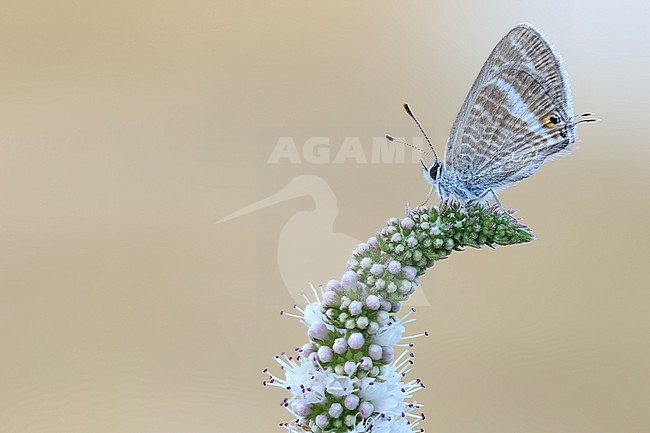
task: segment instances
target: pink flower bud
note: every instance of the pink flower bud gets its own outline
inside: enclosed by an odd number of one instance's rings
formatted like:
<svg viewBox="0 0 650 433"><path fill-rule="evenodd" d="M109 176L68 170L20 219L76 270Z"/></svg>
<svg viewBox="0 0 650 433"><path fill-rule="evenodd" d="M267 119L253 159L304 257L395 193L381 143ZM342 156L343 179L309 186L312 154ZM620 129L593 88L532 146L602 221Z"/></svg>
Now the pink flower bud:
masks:
<svg viewBox="0 0 650 433"><path fill-rule="evenodd" d="M400 224L403 229L410 230L414 227L415 223L414 222L411 218L407 217L401 220Z"/></svg>
<svg viewBox="0 0 650 433"><path fill-rule="evenodd" d="M308 337L312 339L319 340L325 340L329 333L329 331L323 322L314 322L309 328L308 333Z"/></svg>
<svg viewBox="0 0 650 433"><path fill-rule="evenodd" d="M344 365L344 369L345 373L351 376L356 373L357 369L357 363L356 363L352 361L347 361Z"/></svg>
<svg viewBox="0 0 650 433"><path fill-rule="evenodd" d="M365 304L368 309L376 311L380 308L380 300L378 296L374 295L370 295L365 299Z"/></svg>
<svg viewBox="0 0 650 433"><path fill-rule="evenodd" d="M319 359L323 362L329 362L331 361L333 357L333 353L332 349L328 346L321 346L318 350L318 355Z"/></svg>
<svg viewBox="0 0 650 433"><path fill-rule="evenodd" d="M307 356L315 350L315 349L314 345L310 342L305 344L301 347L300 352L301 355L306 357Z"/></svg>
<svg viewBox="0 0 650 433"><path fill-rule="evenodd" d="M331 281L330 279L326 285L326 290L335 292L340 290L342 287L340 282L332 279Z"/></svg>
<svg viewBox="0 0 650 433"><path fill-rule="evenodd" d="M356 315L354 316L361 314L363 306L363 304L359 301L354 300L350 303L349 307L349 311L351 315Z"/></svg>
<svg viewBox="0 0 650 433"><path fill-rule="evenodd" d="M386 326L389 322L390 318L389 314L385 311L380 311L377 313L377 317L376 319L378 323L382 326Z"/></svg>
<svg viewBox="0 0 650 433"><path fill-rule="evenodd" d="M388 263L388 264L387 268L390 274L396 275L400 273L402 269L401 264L399 261L393 260Z"/></svg>
<svg viewBox="0 0 650 433"><path fill-rule="evenodd" d="M351 394L346 397L344 401L344 405L348 410L352 410L356 409L359 404L359 397L355 394Z"/></svg>
<svg viewBox="0 0 650 433"><path fill-rule="evenodd" d="M328 414L333 418L339 418L343 412L343 408L341 404L339 403L333 403L330 407L328 411Z"/></svg>
<svg viewBox="0 0 650 433"><path fill-rule="evenodd" d="M368 239L367 243L371 248L375 248L379 246L377 238L373 236Z"/></svg>
<svg viewBox="0 0 650 433"><path fill-rule="evenodd" d="M411 266L404 266L402 269L402 275L408 280L412 280L416 277L417 273L417 269Z"/></svg>
<svg viewBox="0 0 650 433"><path fill-rule="evenodd" d="M382 346L382 359L385 363L389 363L392 362L394 355L394 351L393 347L388 346L384 346L383 348Z"/></svg>
<svg viewBox="0 0 650 433"><path fill-rule="evenodd" d="M352 289L356 288L356 285L358 281L358 274L354 271L348 271L342 276L341 281L341 283L345 289Z"/></svg>
<svg viewBox="0 0 650 433"><path fill-rule="evenodd" d="M311 408L310 404L304 401L298 401L293 405L293 409L296 414L301 417L305 417L309 415L311 412Z"/></svg>
<svg viewBox="0 0 650 433"><path fill-rule="evenodd" d="M355 258L352 258L348 260L347 265L347 269L352 270L357 270L360 264Z"/></svg>
<svg viewBox="0 0 650 433"><path fill-rule="evenodd" d="M354 254L358 255L362 255L366 253L368 251L369 247L367 243L360 243L356 248L354 251Z"/></svg>
<svg viewBox="0 0 650 433"><path fill-rule="evenodd" d="M364 257L360 262L360 266L364 269L369 269L372 267L373 263L372 259L368 257Z"/></svg>
<svg viewBox="0 0 650 433"><path fill-rule="evenodd" d="M347 351L348 347L348 346L347 342L345 338L339 338L334 341L334 343L332 347L334 352L338 354L343 354Z"/></svg>
<svg viewBox="0 0 650 433"><path fill-rule="evenodd" d="M368 357L361 357L359 361L359 365L361 369L365 371L369 371L372 370L373 366L372 360Z"/></svg>
<svg viewBox="0 0 650 433"><path fill-rule="evenodd" d="M327 416L323 414L319 414L315 419L316 425L321 428L325 428L329 423L329 420Z"/></svg>
<svg viewBox="0 0 650 433"><path fill-rule="evenodd" d="M362 334L357 332L358 333L352 333L348 340L348 343L349 347L356 350L361 348L365 342L364 338Z"/></svg>
<svg viewBox="0 0 650 433"><path fill-rule="evenodd" d="M375 276L377 276L381 275L384 271L384 266L380 264L376 263L372 265L372 266L370 269L370 273Z"/></svg>
<svg viewBox="0 0 650 433"><path fill-rule="evenodd" d="M336 304L338 300L338 296L336 292L332 291L325 291L323 295L322 305L326 307L332 306Z"/></svg>
<svg viewBox="0 0 650 433"><path fill-rule="evenodd" d="M372 414L374 410L374 406L369 402L365 401L360 404L358 408L359 412L363 418L367 418L368 417Z"/></svg>
<svg viewBox="0 0 650 433"><path fill-rule="evenodd" d="M371 344L368 348L368 356L373 360L378 360L382 358L382 347L376 344Z"/></svg>

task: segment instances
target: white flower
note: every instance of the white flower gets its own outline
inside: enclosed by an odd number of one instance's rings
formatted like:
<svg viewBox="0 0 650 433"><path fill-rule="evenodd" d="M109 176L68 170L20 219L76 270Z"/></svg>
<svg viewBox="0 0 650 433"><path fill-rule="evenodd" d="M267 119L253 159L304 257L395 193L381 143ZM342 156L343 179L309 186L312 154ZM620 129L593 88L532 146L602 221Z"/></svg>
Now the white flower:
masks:
<svg viewBox="0 0 650 433"><path fill-rule="evenodd" d="M386 325L380 327L376 334L372 336L371 340L372 342L381 346L393 346L402 339L402 336L405 331L405 327L401 323L400 321L393 321L395 322L390 322Z"/></svg>
<svg viewBox="0 0 650 433"><path fill-rule="evenodd" d="M275 358L284 371L284 378L269 373L270 378L264 385L280 387L290 392L292 396L283 402L284 407L294 416L294 420L282 425L291 433L302 433L325 430L334 424L339 428L346 426L348 433L414 433L420 417L410 412L422 406L410 400L413 393L423 388L419 379L405 383L401 381L409 369L409 358L403 354L394 361L394 345L403 339L415 338L419 335L403 337L409 313L399 319L392 314L399 311L399 303L392 303L376 295L369 295L361 300L352 301L348 296L340 296L333 290L321 291L321 298L312 286L316 299L314 303L303 295L308 302L304 308L295 307L301 314L281 313L298 319L309 328L308 335L313 341L296 350L301 354L296 359L283 353ZM367 349L358 361L349 361L328 365L334 358L334 353L345 354L349 348L359 350L368 343ZM403 267L399 270L398 261L389 262L390 271L413 277L410 283L404 285L413 290L418 282L414 268ZM371 278L383 287L390 285L380 277L389 268L377 263L370 268L378 277L363 274L367 281ZM352 283L357 282L358 274L350 271L343 278L344 286L350 287ZM363 314L364 308L377 313L372 322ZM311 412L315 404L326 405L327 412ZM394 362L387 365L375 365L373 361ZM357 328L357 332L347 332L337 324L342 324L351 331ZM397 287L393 282L390 288L396 291ZM335 339L335 344L330 343L330 338Z"/></svg>
<svg viewBox="0 0 650 433"><path fill-rule="evenodd" d="M412 427L409 423L407 418L399 416L399 417L394 416L392 417L379 417L372 422L372 433L410 433L414 431Z"/></svg>
<svg viewBox="0 0 650 433"><path fill-rule="evenodd" d="M308 403L321 403L325 398L324 392L325 388L323 379L326 373L317 370L316 366L310 361L306 359L299 363L293 362L290 363L279 360L277 361L284 367L285 373L285 377L284 384L295 397L300 396Z"/></svg>
<svg viewBox="0 0 650 433"><path fill-rule="evenodd" d="M354 391L353 381L349 376L334 374L336 373L329 373L323 378L323 382L325 385L325 390L329 393L335 396L340 397L346 396L350 394Z"/></svg>
<svg viewBox="0 0 650 433"><path fill-rule="evenodd" d="M359 395L362 400L371 402L374 407L376 412L383 413L389 415L399 415L404 411L405 407L403 389L405 385L401 380L401 375L396 373L385 378L388 380L380 380L377 378L372 378L368 377L361 379Z"/></svg>
<svg viewBox="0 0 650 433"><path fill-rule="evenodd" d="M326 322L324 315L322 311L320 302L313 302L306 305L303 312L304 318L304 322L309 326L317 322Z"/></svg>
<svg viewBox="0 0 650 433"><path fill-rule="evenodd" d="M366 433L367 431L363 421L358 423L354 426L354 427L348 430L347 433Z"/></svg>

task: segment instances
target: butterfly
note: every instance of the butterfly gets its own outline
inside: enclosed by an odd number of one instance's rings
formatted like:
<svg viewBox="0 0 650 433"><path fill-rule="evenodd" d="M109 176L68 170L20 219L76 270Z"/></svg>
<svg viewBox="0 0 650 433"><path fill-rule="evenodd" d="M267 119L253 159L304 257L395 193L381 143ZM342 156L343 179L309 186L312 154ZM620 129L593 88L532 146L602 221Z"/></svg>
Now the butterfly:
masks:
<svg viewBox="0 0 650 433"><path fill-rule="evenodd" d="M587 112L575 118L568 78L560 57L541 33L529 24L524 23L515 27L497 44L483 66L457 116L446 144L444 159L440 161L431 142L406 102L403 106L427 140L435 159L429 167L422 162L422 171L431 188L425 204L435 188L442 200L452 197L462 202L494 200L502 208L496 192L533 175L541 165L548 160L571 152L578 137L577 123L597 121ZM390 141L398 141L427 154L421 149L386 135Z"/></svg>

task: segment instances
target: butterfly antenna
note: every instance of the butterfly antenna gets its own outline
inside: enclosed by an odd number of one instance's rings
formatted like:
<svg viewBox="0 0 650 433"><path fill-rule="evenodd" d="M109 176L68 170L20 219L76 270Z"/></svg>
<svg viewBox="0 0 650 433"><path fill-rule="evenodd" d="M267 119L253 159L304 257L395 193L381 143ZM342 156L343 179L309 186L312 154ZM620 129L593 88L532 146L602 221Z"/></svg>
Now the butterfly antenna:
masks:
<svg viewBox="0 0 650 433"><path fill-rule="evenodd" d="M418 147L404 141L400 140L397 139L389 135L386 135L386 139L392 142L396 142L410 147L426 155L431 158L431 155L427 152L423 150Z"/></svg>
<svg viewBox="0 0 650 433"><path fill-rule="evenodd" d="M414 115L409 106L407 102L403 102L403 106L407 113L415 122L427 141L435 157L436 163L438 160L437 154L431 142L426 133L417 119Z"/></svg>

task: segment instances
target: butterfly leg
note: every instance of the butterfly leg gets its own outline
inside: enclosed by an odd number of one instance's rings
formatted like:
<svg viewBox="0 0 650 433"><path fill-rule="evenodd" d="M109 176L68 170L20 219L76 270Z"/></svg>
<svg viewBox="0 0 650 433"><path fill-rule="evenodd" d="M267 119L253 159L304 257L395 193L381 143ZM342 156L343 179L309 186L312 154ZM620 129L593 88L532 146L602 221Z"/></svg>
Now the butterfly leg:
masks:
<svg viewBox="0 0 650 433"><path fill-rule="evenodd" d="M425 200L420 206L424 206L429 200L435 187L433 184Z"/></svg>
<svg viewBox="0 0 650 433"><path fill-rule="evenodd" d="M504 212L508 215L512 217L512 215L504 208L499 199L496 193L493 189L489 189L483 193L478 197L477 197L476 201L478 201L487 195L490 194L494 200L495 204Z"/></svg>
<svg viewBox="0 0 650 433"><path fill-rule="evenodd" d="M496 198L496 195L495 195L493 190L492 189L488 189L480 195L474 199L471 199L472 202L475 202L480 203L483 198L488 194L491 192L494 197ZM498 197L496 201L498 202Z"/></svg>
<svg viewBox="0 0 650 433"><path fill-rule="evenodd" d="M488 192L490 192L492 195L496 203L504 212L505 210L499 199L497 195L493 189L489 189Z"/></svg>
<svg viewBox="0 0 650 433"><path fill-rule="evenodd" d="M489 192L491 193L495 201L495 202L504 213L514 220L515 219L509 211L505 209L499 200L497 195L495 191L493 189L489 189L486 193Z"/></svg>

